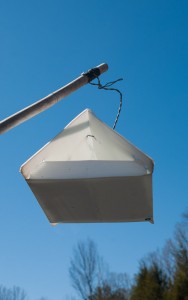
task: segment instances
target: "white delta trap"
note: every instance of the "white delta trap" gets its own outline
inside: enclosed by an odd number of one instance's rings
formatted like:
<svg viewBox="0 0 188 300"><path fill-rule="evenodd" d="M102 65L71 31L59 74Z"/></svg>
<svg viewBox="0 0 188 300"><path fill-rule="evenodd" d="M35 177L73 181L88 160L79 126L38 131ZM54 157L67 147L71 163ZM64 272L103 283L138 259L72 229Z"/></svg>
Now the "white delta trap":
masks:
<svg viewBox="0 0 188 300"><path fill-rule="evenodd" d="M105 222L149 221L153 224L152 189L152 183L153 161L125 139L101 121L93 114L91 110L87 109L79 115L59 134L22 165L21 172L50 222L50 223Z"/></svg>

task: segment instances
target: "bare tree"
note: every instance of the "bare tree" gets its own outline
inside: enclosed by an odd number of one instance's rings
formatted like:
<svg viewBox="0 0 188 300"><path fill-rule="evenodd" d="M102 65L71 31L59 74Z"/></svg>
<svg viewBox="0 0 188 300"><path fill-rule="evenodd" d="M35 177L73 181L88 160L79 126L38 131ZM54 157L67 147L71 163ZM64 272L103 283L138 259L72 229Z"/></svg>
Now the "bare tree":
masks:
<svg viewBox="0 0 188 300"><path fill-rule="evenodd" d="M12 291L12 296L11 300L26 300L27 296L24 290L19 287L14 286L14 288L13 286L11 293Z"/></svg>
<svg viewBox="0 0 188 300"><path fill-rule="evenodd" d="M79 242L76 247L73 251L73 257L71 261L69 272L73 287L78 293L80 297L84 300L92 299L92 296L98 284L99 280L101 276L100 258L98 254L97 248L94 242L89 239L85 242Z"/></svg>
<svg viewBox="0 0 188 300"><path fill-rule="evenodd" d="M128 274L122 273L108 273L106 279L105 277L101 285L96 288L93 299L98 300L126 300L130 299L130 280L127 275Z"/></svg>
<svg viewBox="0 0 188 300"><path fill-rule="evenodd" d="M107 266L99 255L97 249L96 244L92 241L88 239L86 242L79 242L73 251L73 256L70 267L69 271L73 286L79 295L83 300L110 300L114 299L119 300L125 300L129 299L130 284L130 280L126 274L120 274L114 273L110 273Z"/></svg>
<svg viewBox="0 0 188 300"><path fill-rule="evenodd" d="M126 273L118 273L110 272L106 282L111 288L111 289L114 293L118 291L122 291L122 295L124 292L124 295L128 295L131 287L131 281L129 277ZM127 297L128 299L128 296Z"/></svg>
<svg viewBox="0 0 188 300"><path fill-rule="evenodd" d="M0 300L26 300L27 298L25 291L19 287L7 288L1 285L0 288Z"/></svg>
<svg viewBox="0 0 188 300"><path fill-rule="evenodd" d="M2 285L0 285L0 300L10 300L11 298L10 299L11 295L11 291L12 290L8 289Z"/></svg>

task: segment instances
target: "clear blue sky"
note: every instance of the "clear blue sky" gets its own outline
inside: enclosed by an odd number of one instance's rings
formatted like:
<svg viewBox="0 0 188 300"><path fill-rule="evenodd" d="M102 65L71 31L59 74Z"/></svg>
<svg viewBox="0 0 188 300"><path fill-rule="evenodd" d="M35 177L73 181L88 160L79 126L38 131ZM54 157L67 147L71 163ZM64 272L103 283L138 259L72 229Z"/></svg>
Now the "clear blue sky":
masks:
<svg viewBox="0 0 188 300"><path fill-rule="evenodd" d="M154 214L155 224L145 223L99 224L70 224L53 227L49 224L42 210L19 172L20 165L58 133L77 115L86 108L91 108L100 119L112 127L118 109L119 101L117 94L98 90L88 85L73 94L52 108L1 136L0 185L0 283L9 287L17 285L25 289L31 300L36 300L45 295L51 300L66 300L68 295L74 295L74 291L71 287L68 271L73 247L79 240L85 240L88 236L96 242L99 252L108 264L111 271L126 272L131 275L137 272L139 260L149 252L162 248L166 240L172 236L175 224L179 221L182 213L187 209L188 193L187 189L188 145L187 133L188 129L188 2L184 0L142 0L93 1L83 0L24 1L0 0L0 120L32 103L69 82L90 68L104 62L109 63L109 71L101 76L101 82L107 82L123 76L124 81L117 84L124 94L122 112L116 130L155 160L154 184Z"/></svg>

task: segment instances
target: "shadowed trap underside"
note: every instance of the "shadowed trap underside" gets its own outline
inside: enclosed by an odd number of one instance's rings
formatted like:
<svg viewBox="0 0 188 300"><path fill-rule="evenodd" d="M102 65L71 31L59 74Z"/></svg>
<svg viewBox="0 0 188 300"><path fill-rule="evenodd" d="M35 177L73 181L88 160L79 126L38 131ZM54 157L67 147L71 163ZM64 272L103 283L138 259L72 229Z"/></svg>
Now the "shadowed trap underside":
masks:
<svg viewBox="0 0 188 300"><path fill-rule="evenodd" d="M38 201L44 212L51 223L82 222L117 222L140 221L149 221L153 224L152 187L152 183L153 161L125 139L98 119L90 110L87 109L79 115L58 135L23 164L21 168L21 172Z"/></svg>

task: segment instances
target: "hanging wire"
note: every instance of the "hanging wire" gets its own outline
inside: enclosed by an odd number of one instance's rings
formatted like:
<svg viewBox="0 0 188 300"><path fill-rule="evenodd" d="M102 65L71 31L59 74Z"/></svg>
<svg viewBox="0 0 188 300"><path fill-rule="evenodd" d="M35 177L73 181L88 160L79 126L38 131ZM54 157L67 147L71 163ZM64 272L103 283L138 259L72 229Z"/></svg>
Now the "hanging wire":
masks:
<svg viewBox="0 0 188 300"><path fill-rule="evenodd" d="M124 79L121 78L114 81L109 82L104 85L101 84L99 77L96 77L96 78L98 82L96 83L90 82L91 85L98 86L98 89L102 89L106 90L117 91L115 92L119 93L120 97L120 102L118 111L113 127L113 129L114 131L117 124L121 111L122 107L122 97L123 97L121 92L120 90L116 88L112 88L111 86L115 84L115 83L120 81Z"/></svg>

